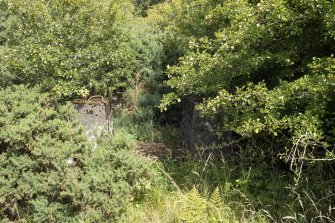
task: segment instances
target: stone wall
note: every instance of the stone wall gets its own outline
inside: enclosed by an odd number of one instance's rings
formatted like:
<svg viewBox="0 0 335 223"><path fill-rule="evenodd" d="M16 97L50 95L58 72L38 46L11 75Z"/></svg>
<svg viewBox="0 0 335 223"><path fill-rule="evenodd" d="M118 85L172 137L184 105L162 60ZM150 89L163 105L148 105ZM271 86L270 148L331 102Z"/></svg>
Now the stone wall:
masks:
<svg viewBox="0 0 335 223"><path fill-rule="evenodd" d="M193 148L201 146L213 147L220 142L216 134L216 130L217 122L220 121L217 117L210 119L205 119L200 116L199 112L194 108L198 104L195 100L186 99L183 101L182 118L182 126L181 124L183 138L189 148ZM86 127L86 133L90 139L94 142L96 137L101 135L105 132L109 132L112 133L113 129L112 108L110 100L108 98L99 97L89 100L73 100L74 107L78 113L78 117L82 125Z"/></svg>
<svg viewBox="0 0 335 223"><path fill-rule="evenodd" d="M217 117L210 119L205 119L201 117L199 111L195 110L195 106L199 103L195 101L190 99L186 99L183 101L182 120L182 132L183 138L189 148L194 148L200 146L205 146L209 147L217 145L220 142L216 134L216 126L218 119Z"/></svg>
<svg viewBox="0 0 335 223"><path fill-rule="evenodd" d="M93 97L88 100L74 100L73 103L74 107L77 111L79 120L86 129L86 133L90 139L96 138L96 136L100 136L105 132L112 132L113 130L112 112L110 100L108 98L100 97Z"/></svg>

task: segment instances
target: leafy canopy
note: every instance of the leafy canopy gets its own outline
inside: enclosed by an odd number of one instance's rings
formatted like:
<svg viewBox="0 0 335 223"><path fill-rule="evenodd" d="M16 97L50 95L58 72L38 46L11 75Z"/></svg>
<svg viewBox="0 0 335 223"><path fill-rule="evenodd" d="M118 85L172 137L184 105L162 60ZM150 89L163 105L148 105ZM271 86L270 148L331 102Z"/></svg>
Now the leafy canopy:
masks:
<svg viewBox="0 0 335 223"><path fill-rule="evenodd" d="M228 121L221 124L225 127L245 136L263 135L283 138L292 144L304 147L311 147L308 159L316 155L327 156L334 137L332 124L335 117L333 111L334 97L334 60L333 56L335 39L334 32L335 2L323 0L289 1L284 0L256 1L228 1L220 2L212 0L205 1L199 0L190 2L182 0L181 12L185 13L186 20L179 20L174 23L178 29L183 29L190 36L189 41L188 52L180 59L178 64L168 68L169 79L167 83L174 91L164 97L161 103L161 109L165 109L169 104L174 103L186 96L193 96L204 100L199 108L209 115L217 113L224 113ZM322 152L312 153L314 146L328 149ZM197 23L200 18L205 22ZM193 28L188 24L194 24Z"/></svg>
<svg viewBox="0 0 335 223"><path fill-rule="evenodd" d="M1 68L0 85L7 86L11 84L23 83L33 85L39 84L46 90L50 91L54 94L63 97L70 97L77 94L85 96L89 94L105 94L113 90L126 87L135 65L133 63L136 53L129 45L129 30L125 29L126 24L131 21L133 8L131 2L106 0L101 1L85 0L51 0L25 1L1 0L0 51L0 64Z"/></svg>

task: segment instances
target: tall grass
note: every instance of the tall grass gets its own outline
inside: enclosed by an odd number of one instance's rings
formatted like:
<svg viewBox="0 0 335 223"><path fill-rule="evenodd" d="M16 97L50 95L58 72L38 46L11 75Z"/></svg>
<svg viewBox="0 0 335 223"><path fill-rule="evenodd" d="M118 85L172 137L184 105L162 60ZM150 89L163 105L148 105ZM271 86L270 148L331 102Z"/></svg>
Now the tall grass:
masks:
<svg viewBox="0 0 335 223"><path fill-rule="evenodd" d="M191 153L184 157L172 158L161 161L161 172L166 178L165 184L153 189L147 196L144 201L135 204L129 208L124 220L127 222L136 222L140 223L145 222L168 222L230 222L234 223L247 222L268 222L272 218L267 210L258 208L257 202L253 203L244 190L235 185L240 181L234 181L234 177L232 171L224 159L214 161L209 154L208 159L196 158Z"/></svg>

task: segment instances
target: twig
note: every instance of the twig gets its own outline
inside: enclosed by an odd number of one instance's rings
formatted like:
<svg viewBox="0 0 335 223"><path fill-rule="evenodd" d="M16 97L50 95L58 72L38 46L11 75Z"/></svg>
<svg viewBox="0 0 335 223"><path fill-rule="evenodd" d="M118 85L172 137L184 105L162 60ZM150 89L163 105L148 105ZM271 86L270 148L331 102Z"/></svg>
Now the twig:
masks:
<svg viewBox="0 0 335 223"><path fill-rule="evenodd" d="M170 181L175 188L179 191L181 191L181 189L179 187L170 175L162 169L161 168L157 168L161 171L162 171L162 172Z"/></svg>
<svg viewBox="0 0 335 223"><path fill-rule="evenodd" d="M211 157L212 153L213 152L211 152L208 157L206 161L202 171L201 178L202 178L203 173L204 173L208 163Z"/></svg>

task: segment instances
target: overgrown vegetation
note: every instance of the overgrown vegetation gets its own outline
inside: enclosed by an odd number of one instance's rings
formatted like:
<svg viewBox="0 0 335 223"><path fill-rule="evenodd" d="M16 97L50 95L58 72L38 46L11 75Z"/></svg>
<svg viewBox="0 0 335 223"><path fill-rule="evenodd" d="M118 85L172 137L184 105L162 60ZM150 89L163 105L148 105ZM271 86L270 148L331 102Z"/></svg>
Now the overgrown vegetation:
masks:
<svg viewBox="0 0 335 223"><path fill-rule="evenodd" d="M331 0L229 0L225 1L207 0L100 0L0 0L0 217L3 222L335 222L334 149L335 59L335 2ZM114 96L118 99L114 107L114 119L115 135L97 138L97 147L91 146L68 101L75 98L86 99L93 95ZM216 149L204 147L181 150L181 102L191 99L199 101L197 108L204 118L223 117L216 124L216 131L222 142ZM135 151L138 144L153 148L168 142L179 147L167 150L163 160L150 160Z"/></svg>
<svg viewBox="0 0 335 223"><path fill-rule="evenodd" d="M135 155L133 150L134 139L124 133L116 133L112 139L108 138L99 143L99 147L95 149L90 145L69 104L64 106L56 105L49 95L41 93L36 89L27 89L24 85L5 89L0 91L0 108L1 112L0 125L0 158L1 162L0 189L0 216L3 222L108 222L117 220L132 201L140 199L154 181L155 169L151 162Z"/></svg>
<svg viewBox="0 0 335 223"><path fill-rule="evenodd" d="M222 113L226 121L218 124L224 129L228 129L237 134L225 144L234 147L242 147L240 156L253 157L249 165L262 162L277 171L283 169L292 176L285 184L290 190L286 192L294 198L291 202L293 213L288 216L298 222L323 221L333 221L334 215L333 211L334 195L333 177L334 157L332 113L333 96L334 66L334 13L335 3L331 1L227 1L223 3L215 1L173 1L167 5L175 6L176 19L169 26L176 27L176 32L188 41L187 50L178 63L168 69L170 79L166 82L175 91L165 95L160 107L165 110L167 105L176 103L184 97L189 96L200 98L203 102L197 107L208 117ZM257 168L250 173L260 172L266 174L264 169ZM283 220L283 215L275 221ZM257 157L263 157L263 161Z"/></svg>

